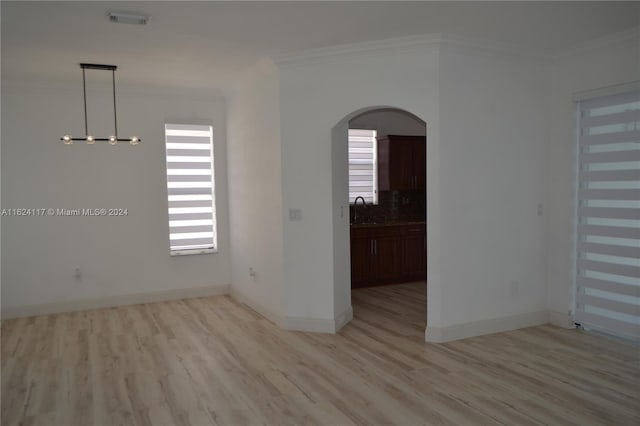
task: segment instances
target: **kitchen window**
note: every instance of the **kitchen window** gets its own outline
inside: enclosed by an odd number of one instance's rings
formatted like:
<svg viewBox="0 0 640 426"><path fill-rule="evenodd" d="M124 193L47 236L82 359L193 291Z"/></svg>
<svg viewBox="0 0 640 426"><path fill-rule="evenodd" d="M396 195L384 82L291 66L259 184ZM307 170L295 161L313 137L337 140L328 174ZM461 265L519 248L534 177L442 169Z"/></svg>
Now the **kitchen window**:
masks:
<svg viewBox="0 0 640 426"><path fill-rule="evenodd" d="M378 187L377 164L377 134L376 130L359 129L349 129L348 138L349 203L353 204L356 198L360 196L369 204L378 204Z"/></svg>
<svg viewBox="0 0 640 426"><path fill-rule="evenodd" d="M217 251L217 241L215 193L214 152L212 126L203 125L165 124L166 160L168 205L170 254L179 255L213 253Z"/></svg>

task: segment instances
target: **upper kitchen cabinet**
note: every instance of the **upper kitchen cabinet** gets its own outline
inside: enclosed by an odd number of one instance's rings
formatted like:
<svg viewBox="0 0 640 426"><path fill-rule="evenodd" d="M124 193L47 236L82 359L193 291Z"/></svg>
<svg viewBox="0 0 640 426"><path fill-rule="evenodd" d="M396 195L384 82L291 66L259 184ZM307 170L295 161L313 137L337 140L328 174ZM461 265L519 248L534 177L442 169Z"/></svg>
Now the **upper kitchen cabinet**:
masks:
<svg viewBox="0 0 640 426"><path fill-rule="evenodd" d="M426 190L426 137L420 136L386 135L388 136L378 139L378 185L380 191L395 190Z"/></svg>

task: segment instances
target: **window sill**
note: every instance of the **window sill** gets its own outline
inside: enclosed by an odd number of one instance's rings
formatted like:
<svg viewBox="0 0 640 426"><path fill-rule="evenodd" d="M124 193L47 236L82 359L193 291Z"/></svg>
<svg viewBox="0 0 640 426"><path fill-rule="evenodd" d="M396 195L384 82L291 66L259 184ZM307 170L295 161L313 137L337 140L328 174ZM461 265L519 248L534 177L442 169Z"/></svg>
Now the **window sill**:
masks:
<svg viewBox="0 0 640 426"><path fill-rule="evenodd" d="M170 256L179 256L192 255L207 254L216 253L219 251L215 248L209 248L207 249L195 249L175 250L170 252Z"/></svg>

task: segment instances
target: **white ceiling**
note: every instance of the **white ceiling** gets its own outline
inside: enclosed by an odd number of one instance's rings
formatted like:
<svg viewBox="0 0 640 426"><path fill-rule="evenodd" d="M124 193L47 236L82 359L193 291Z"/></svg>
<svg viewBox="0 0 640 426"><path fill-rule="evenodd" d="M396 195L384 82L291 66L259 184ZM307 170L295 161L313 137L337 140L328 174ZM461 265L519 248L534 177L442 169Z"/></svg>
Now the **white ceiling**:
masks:
<svg viewBox="0 0 640 426"><path fill-rule="evenodd" d="M616 32L640 25L640 2L404 2L396 1L312 2L308 1L292 2L188 2L184 1L162 2L151 1L133 2L15 2L2 1L0 5L2 18L2 76L11 78L30 77L53 79L71 79L80 76L79 61L119 65L118 80L132 83L199 88L225 88L241 70L270 54L363 41L430 33L448 33L485 40L519 45L524 48L552 52ZM152 16L149 25L143 26L110 23L105 15L112 10L143 12Z"/></svg>

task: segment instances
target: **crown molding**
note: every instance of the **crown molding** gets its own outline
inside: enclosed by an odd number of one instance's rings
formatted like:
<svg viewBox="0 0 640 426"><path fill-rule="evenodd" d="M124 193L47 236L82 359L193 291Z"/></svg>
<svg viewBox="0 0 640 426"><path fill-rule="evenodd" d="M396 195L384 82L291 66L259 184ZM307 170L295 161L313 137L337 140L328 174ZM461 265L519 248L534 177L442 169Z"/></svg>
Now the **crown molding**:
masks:
<svg viewBox="0 0 640 426"><path fill-rule="evenodd" d="M471 54L498 57L516 57L526 59L548 61L550 56L547 52L507 43L483 40L444 33L435 33L363 42L333 46L272 55L271 58L278 67L283 68L295 66L316 64L334 60L352 59L358 57L395 53L399 51L413 51L429 49L438 50L442 48L458 49L465 54Z"/></svg>
<svg viewBox="0 0 640 426"><path fill-rule="evenodd" d="M483 56L525 59L525 60L548 61L550 56L547 51L504 42L483 40L450 34L441 34L440 47L443 48L456 49L466 54Z"/></svg>
<svg viewBox="0 0 640 426"><path fill-rule="evenodd" d="M554 60L587 54L594 50L608 47L629 41L635 41L640 51L640 25L632 28L591 40L587 42L561 50L552 56Z"/></svg>
<svg viewBox="0 0 640 426"><path fill-rule="evenodd" d="M617 44L622 42L636 40L640 47L640 25L617 33L612 34L552 53L543 49L536 49L504 42L483 40L445 33L426 34L347 44L276 54L271 56L272 61L280 68L309 65L338 60L352 59L358 57L388 54L392 52L431 49L456 49L466 54L500 57L507 57L544 62L550 62L556 59L586 53L594 49L601 48Z"/></svg>
<svg viewBox="0 0 640 426"><path fill-rule="evenodd" d="M332 60L351 59L355 57L372 56L393 52L429 48L436 48L440 45L441 34L428 34L426 35L420 35L354 43L276 54L271 56L272 61L280 68L284 68L292 66L325 63Z"/></svg>

